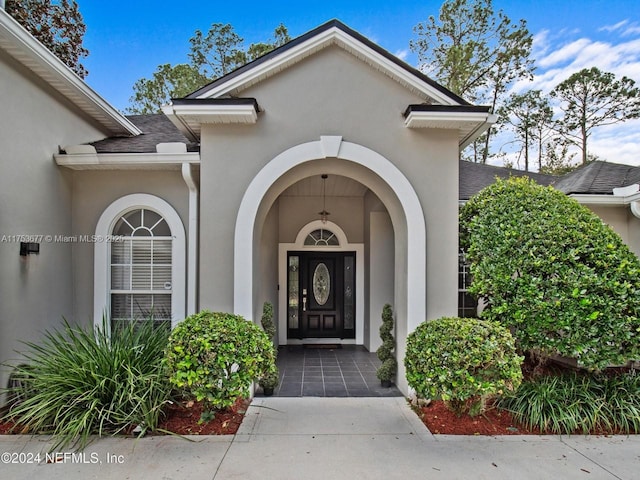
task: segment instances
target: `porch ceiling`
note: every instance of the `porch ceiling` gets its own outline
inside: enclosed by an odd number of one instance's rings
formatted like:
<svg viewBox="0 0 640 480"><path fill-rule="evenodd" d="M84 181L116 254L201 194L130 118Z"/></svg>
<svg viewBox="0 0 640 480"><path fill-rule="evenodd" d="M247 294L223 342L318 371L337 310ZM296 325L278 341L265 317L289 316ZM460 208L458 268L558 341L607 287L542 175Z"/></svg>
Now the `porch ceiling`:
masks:
<svg viewBox="0 0 640 480"><path fill-rule="evenodd" d="M357 181L347 177L329 174L326 183L326 195L334 197L363 197L369 188ZM282 194L284 196L322 196L322 180L319 174L299 181L287 188Z"/></svg>

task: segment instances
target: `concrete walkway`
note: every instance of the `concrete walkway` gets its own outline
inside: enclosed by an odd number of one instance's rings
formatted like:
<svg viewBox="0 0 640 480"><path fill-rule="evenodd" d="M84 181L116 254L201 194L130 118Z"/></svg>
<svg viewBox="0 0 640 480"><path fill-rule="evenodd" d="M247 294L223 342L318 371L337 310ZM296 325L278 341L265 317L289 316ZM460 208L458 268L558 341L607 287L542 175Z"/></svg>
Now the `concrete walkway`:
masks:
<svg viewBox="0 0 640 480"><path fill-rule="evenodd" d="M405 479L640 479L640 436L593 437L577 436L525 436L491 437L432 436L406 404L403 398L272 398L255 398L237 435L182 438L159 436L140 439L108 438L97 440L81 454L72 455L69 451L56 453L48 463L43 458L51 442L44 437L0 436L0 479L18 479L204 479L282 480L315 479L330 480Z"/></svg>

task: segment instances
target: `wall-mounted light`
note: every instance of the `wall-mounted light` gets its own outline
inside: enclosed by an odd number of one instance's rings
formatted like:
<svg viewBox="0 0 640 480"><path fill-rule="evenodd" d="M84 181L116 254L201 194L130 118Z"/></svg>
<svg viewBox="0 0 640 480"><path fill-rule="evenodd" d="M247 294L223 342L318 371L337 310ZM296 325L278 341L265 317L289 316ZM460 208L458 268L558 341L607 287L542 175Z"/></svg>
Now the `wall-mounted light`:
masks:
<svg viewBox="0 0 640 480"><path fill-rule="evenodd" d="M32 254L39 254L39 249L40 245L39 243L31 242L20 242L20 256L26 256Z"/></svg>

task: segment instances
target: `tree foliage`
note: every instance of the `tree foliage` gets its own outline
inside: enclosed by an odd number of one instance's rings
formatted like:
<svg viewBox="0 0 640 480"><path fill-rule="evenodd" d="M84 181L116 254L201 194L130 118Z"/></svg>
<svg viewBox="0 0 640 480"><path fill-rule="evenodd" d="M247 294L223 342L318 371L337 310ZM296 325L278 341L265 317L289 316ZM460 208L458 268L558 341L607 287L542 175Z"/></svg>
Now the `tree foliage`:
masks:
<svg viewBox="0 0 640 480"><path fill-rule="evenodd" d="M180 64L173 66L169 64L159 65L151 79L141 78L133 86L134 94L130 100L132 106L127 109L128 113L137 114L147 114L156 113L161 105L167 104L173 98L179 98L187 95L207 83L208 78L201 74L198 69L188 64Z"/></svg>
<svg viewBox="0 0 640 480"><path fill-rule="evenodd" d="M15 19L34 37L83 79L89 73L81 63L81 59L87 57L89 52L82 45L86 27L77 4L75 0L60 0L56 2L49 0L6 0L5 11Z"/></svg>
<svg viewBox="0 0 640 480"><path fill-rule="evenodd" d="M482 313L483 318L499 321L512 330L520 348L547 355L556 354L576 358L581 365L594 370L640 358L640 262L618 235L591 211L552 187L542 187L525 178L512 178L508 180L499 180L472 198L461 210L461 246L466 249L473 277L470 292L488 301L488 307Z"/></svg>
<svg viewBox="0 0 640 480"><path fill-rule="evenodd" d="M551 95L559 100L563 115L557 125L558 131L568 143L578 146L582 154L582 164L587 163L589 157L588 148L588 140L594 128L623 122L629 119L640 118L640 89L636 87L635 81L627 77L617 79L613 73L603 72L596 67L592 67L575 73L555 87Z"/></svg>
<svg viewBox="0 0 640 480"><path fill-rule="evenodd" d="M524 20L514 23L501 11L495 12L491 0L447 0L442 4L438 18L432 16L425 22L419 24L413 29L419 37L410 43L411 49L418 54L421 69L429 74L454 93L471 101L488 104L495 111L510 85L517 79L532 77L533 62L530 58L532 39ZM474 147L474 160L483 162L487 161L492 130L489 130Z"/></svg>
<svg viewBox="0 0 640 480"><path fill-rule="evenodd" d="M137 80L133 87L134 94L130 99L130 107L126 109L128 113L145 114L159 112L161 106L169 103L171 99L186 96L212 81L257 58L282 45L290 40L287 29L282 23L275 29L273 39L265 42L251 43L247 49L244 48L244 39L238 35L231 24L213 23L205 34L198 29L190 39L189 63L174 65L166 64L158 66L151 79L144 78Z"/></svg>
<svg viewBox="0 0 640 480"><path fill-rule="evenodd" d="M503 123L511 126L516 136L516 140L521 146L521 152L524 158L525 171L529 171L530 159L530 150L538 151L538 170L542 170L543 166L544 144L551 135L551 130L553 111L547 98L543 96L541 90L531 90L521 94L512 94L498 112Z"/></svg>

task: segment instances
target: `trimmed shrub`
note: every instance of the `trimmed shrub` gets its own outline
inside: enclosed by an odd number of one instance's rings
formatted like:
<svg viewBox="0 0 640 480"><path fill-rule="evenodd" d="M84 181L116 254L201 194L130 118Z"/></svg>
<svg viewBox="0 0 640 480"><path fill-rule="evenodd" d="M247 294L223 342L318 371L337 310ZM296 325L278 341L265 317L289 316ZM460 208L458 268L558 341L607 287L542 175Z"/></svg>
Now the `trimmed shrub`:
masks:
<svg viewBox="0 0 640 480"><path fill-rule="evenodd" d="M602 375L581 375L572 373L564 375L540 377L524 382L515 394L506 396L499 401L499 407L510 412L516 420L529 428L539 428L542 433L566 434L598 432L631 434L640 432L640 375L630 373L609 377Z"/></svg>
<svg viewBox="0 0 640 480"><path fill-rule="evenodd" d="M25 343L27 350L23 354L29 363L16 367L14 378L18 379L7 392L9 398L17 400L11 407L5 417L35 432L52 433L55 439L51 451L72 445L83 449L88 443L90 435L118 434L133 425L141 426L141 435L156 427L171 390L162 365L168 334L167 329L155 328L151 322L131 323L110 333L106 321L100 329L73 327L65 321L61 331L46 332L41 343Z"/></svg>
<svg viewBox="0 0 640 480"><path fill-rule="evenodd" d="M502 394L506 391L517 389L522 380L521 363L523 358L518 356L515 351L514 341L508 330L497 323L467 318L442 318L424 322L408 336L406 355L404 360L408 384L423 398L442 398L449 408L458 414L467 412L472 415L476 415L484 411L486 401L489 396Z"/></svg>
<svg viewBox="0 0 640 480"><path fill-rule="evenodd" d="M203 401L214 409L230 408L239 397L247 397L252 382L264 376L275 368L275 359L272 342L259 326L236 315L218 312L203 311L187 318L175 327L171 334L167 350L166 361L169 377L171 383L199 401Z"/></svg>
<svg viewBox="0 0 640 480"><path fill-rule="evenodd" d="M640 358L640 262L615 232L584 206L551 187L542 187L525 178L514 178L507 180L499 180L476 195L460 210L461 246L466 249L473 277L470 292L488 301L488 307L482 312L482 318L498 321L512 330L519 348L547 356L557 354L577 359L581 366L595 370Z"/></svg>
<svg viewBox="0 0 640 480"><path fill-rule="evenodd" d="M382 317L382 324L380 328L380 336L383 342L381 346L377 351L377 355L382 364L377 371L377 377L382 381L391 381L396 374L397 366L397 361L393 352L395 348L395 342L392 331L394 327L393 312L390 304L385 304L383 308Z"/></svg>
<svg viewBox="0 0 640 480"><path fill-rule="evenodd" d="M273 318L273 307L271 303L265 302L263 306L263 313L261 319L262 326L265 332L272 342L276 334L276 327ZM264 376L259 379L259 384L265 391L275 389L279 383L279 372L277 366L274 366L274 368L269 370ZM277 350L273 344L274 355L274 359L277 358Z"/></svg>

